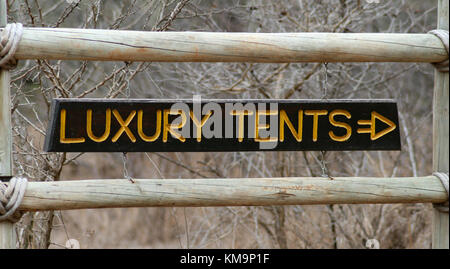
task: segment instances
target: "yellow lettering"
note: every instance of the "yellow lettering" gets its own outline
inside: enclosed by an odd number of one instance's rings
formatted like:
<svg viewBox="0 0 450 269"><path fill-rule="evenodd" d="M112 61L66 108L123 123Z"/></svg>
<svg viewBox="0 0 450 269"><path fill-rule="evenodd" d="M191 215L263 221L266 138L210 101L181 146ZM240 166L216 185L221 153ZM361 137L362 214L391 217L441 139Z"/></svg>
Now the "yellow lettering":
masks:
<svg viewBox="0 0 450 269"><path fill-rule="evenodd" d="M346 123L336 121L334 118L335 115L343 115L347 117L347 119L351 119L351 114L347 111L345 110L337 109L332 111L329 115L329 120L332 125L338 127L344 128L348 131L347 132L344 136L337 136L331 131L329 131L329 135L331 139L335 141L342 142L347 141L350 137L352 133L352 130L350 126Z"/></svg>
<svg viewBox="0 0 450 269"><path fill-rule="evenodd" d="M360 125L368 125L371 127L369 128L361 128L357 129L357 133L370 133L370 138L371 140L375 140L392 131L396 129L396 124L387 118L383 116L375 111L372 111L371 116L371 120L359 120L356 122ZM389 127L377 133L376 132L376 128L375 124L377 119L383 122L388 125L389 125Z"/></svg>
<svg viewBox="0 0 450 269"><path fill-rule="evenodd" d="M199 142L201 142L202 127L206 122L212 114L212 112L210 111L206 114L200 122L199 121L195 116L191 110L190 112L190 116L197 128L196 133L198 143Z"/></svg>
<svg viewBox="0 0 450 269"><path fill-rule="evenodd" d="M183 110L179 110L174 112L172 110L168 109L164 109L164 113L163 134L163 142L167 142L168 135L169 131L174 137L178 139L182 142L185 142L186 139L174 130L182 128L186 123L187 119L187 118L184 111ZM168 123L168 115L181 115L181 123L177 125Z"/></svg>
<svg viewBox="0 0 450 269"><path fill-rule="evenodd" d="M318 117L321 115L326 115L328 114L327 110L306 110L305 113L305 115L309 115L313 116L313 141L315 142L317 141L318 133Z"/></svg>
<svg viewBox="0 0 450 269"><path fill-rule="evenodd" d="M157 110L156 129L155 134L149 137L143 132L143 123L142 125L143 119L143 110L139 110L138 113L138 120L137 125L138 133L142 140L143 140L146 142L152 142L156 140L159 136L161 132L161 110Z"/></svg>
<svg viewBox="0 0 450 269"><path fill-rule="evenodd" d="M115 108L113 111L113 113L114 115L121 126L119 130L117 132L112 139L112 142L116 142L124 131L126 134L130 139L133 143L136 142L136 138L135 137L132 133L128 126L136 114L136 112L135 110L131 111L131 112L127 118L126 121L123 120L119 113Z"/></svg>
<svg viewBox="0 0 450 269"><path fill-rule="evenodd" d="M302 140L303 118L303 110L299 110L298 113L298 132L296 132L294 127L290 120L289 119L285 110L281 110L280 113L280 141L283 142L284 140L284 124L286 124L294 137L298 142L301 142Z"/></svg>
<svg viewBox="0 0 450 269"><path fill-rule="evenodd" d="M96 142L101 142L105 141L108 137L110 133L111 117L111 109L107 109L106 111L105 126L105 130L102 136L98 137L93 134L92 127L92 109L88 109L87 112L87 124L86 128L88 136L90 139Z"/></svg>
<svg viewBox="0 0 450 269"><path fill-rule="evenodd" d="M261 111L257 110L256 112L255 119L255 141L260 142L276 142L277 140L277 138L276 137L272 138L270 137L264 138L260 138L259 135L259 129L267 129L269 128L269 124L267 124L261 125L259 121L259 116L262 115L277 115L278 113L279 112L275 110L267 111Z"/></svg>
<svg viewBox="0 0 450 269"><path fill-rule="evenodd" d="M66 144L79 143L83 143L85 142L85 138L66 138L65 132L66 124L66 109L61 109L60 116L60 143Z"/></svg>
<svg viewBox="0 0 450 269"><path fill-rule="evenodd" d="M244 110L242 111L234 110L230 112L230 115L236 115L239 117L238 120L238 141L241 142L243 141L244 133L244 116L249 115L253 115L253 111Z"/></svg>

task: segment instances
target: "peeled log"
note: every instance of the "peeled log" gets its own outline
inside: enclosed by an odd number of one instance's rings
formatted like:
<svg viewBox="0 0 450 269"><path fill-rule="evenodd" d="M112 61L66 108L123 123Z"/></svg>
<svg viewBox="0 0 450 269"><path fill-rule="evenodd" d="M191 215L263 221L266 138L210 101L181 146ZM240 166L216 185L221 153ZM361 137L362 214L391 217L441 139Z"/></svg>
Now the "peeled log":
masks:
<svg viewBox="0 0 450 269"><path fill-rule="evenodd" d="M93 208L128 207L197 206L252 206L285 205L324 204L361 204L384 203L440 203L447 200L447 195L443 186L439 179L433 176L425 177L384 178L356 177L320 178L295 177L289 178L196 179L133 179L134 183L127 179L61 181L55 182L29 182L25 196L19 209L28 211L43 210L59 210Z"/></svg>
<svg viewBox="0 0 450 269"><path fill-rule="evenodd" d="M54 28L24 28L24 32L16 53L17 59L89 60L102 61L148 61L171 62L250 62L271 63L304 62L439 62L447 59L447 54L440 40L432 34L340 33L239 33L205 32L157 32L89 29Z"/></svg>

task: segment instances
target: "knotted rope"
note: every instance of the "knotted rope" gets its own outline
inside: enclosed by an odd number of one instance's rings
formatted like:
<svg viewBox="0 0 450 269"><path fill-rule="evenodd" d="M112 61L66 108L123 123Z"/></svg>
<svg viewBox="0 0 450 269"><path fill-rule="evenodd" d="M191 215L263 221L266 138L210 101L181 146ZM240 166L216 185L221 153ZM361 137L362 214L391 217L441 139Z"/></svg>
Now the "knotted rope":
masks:
<svg viewBox="0 0 450 269"><path fill-rule="evenodd" d="M0 69L11 69L15 68L17 64L17 60L15 59L14 55L16 51L23 32L23 28L21 23L12 23L6 25L2 32L1 36L0 49Z"/></svg>
<svg viewBox="0 0 450 269"><path fill-rule="evenodd" d="M16 222L21 218L21 213L16 211L23 199L28 182L26 178L18 177L12 177L8 184L0 182L0 222L8 220L12 222Z"/></svg>
<svg viewBox="0 0 450 269"><path fill-rule="evenodd" d="M446 50L447 54L447 59L441 62L437 63L433 63L436 69L437 69L441 72L449 72L449 57L448 59L449 51L449 33L447 30L437 29L436 30L432 30L427 32L436 36L440 39L444 46Z"/></svg>
<svg viewBox="0 0 450 269"><path fill-rule="evenodd" d="M447 193L447 200L445 203L439 204L434 204L434 207L439 211L448 213L449 211L449 202L448 198L449 194L449 175L448 173L434 172L433 175L440 179L440 180L444 187Z"/></svg>

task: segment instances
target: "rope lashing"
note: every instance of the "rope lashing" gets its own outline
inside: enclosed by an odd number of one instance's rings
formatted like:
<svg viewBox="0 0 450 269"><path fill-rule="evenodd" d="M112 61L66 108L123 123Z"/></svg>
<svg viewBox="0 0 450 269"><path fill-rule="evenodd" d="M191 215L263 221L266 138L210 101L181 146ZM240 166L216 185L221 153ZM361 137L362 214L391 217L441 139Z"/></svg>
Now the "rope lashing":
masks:
<svg viewBox="0 0 450 269"><path fill-rule="evenodd" d="M7 25L2 31L1 35L0 50L0 69L12 69L16 67L17 61L14 56L23 33L23 28L21 23L12 23Z"/></svg>
<svg viewBox="0 0 450 269"><path fill-rule="evenodd" d="M449 34L448 30L436 29L437 30L432 30L427 32L436 36L440 39L444 46L446 50L447 54L447 59L441 62L435 63L433 63L436 69L437 69L441 72L449 72L449 57L448 59L449 51Z"/></svg>
<svg viewBox="0 0 450 269"><path fill-rule="evenodd" d="M449 175L448 173L434 172L433 175L440 179L440 180L444 187L447 193L447 201L444 203L438 204L434 204L434 207L439 211L448 213L449 211L449 199L448 201L449 193Z"/></svg>
<svg viewBox="0 0 450 269"><path fill-rule="evenodd" d="M20 205L24 196L28 182L26 178L20 177L12 177L10 181L7 183L0 182L0 222L8 220L12 222L16 222L21 218L21 213L16 211Z"/></svg>

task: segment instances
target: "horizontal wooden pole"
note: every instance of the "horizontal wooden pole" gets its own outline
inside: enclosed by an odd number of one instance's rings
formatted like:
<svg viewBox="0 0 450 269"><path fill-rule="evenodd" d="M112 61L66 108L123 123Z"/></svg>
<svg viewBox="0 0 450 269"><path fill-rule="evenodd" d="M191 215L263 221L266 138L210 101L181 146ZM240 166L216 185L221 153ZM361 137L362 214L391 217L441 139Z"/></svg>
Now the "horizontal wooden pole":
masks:
<svg viewBox="0 0 450 269"><path fill-rule="evenodd" d="M61 210L91 208L171 206L245 206L319 204L350 204L389 203L440 203L447 200L447 195L441 182L434 175L425 177L383 178L339 177L332 180L328 178L308 178L304 177L286 178L198 179L134 179L134 183L127 179L65 181L53 182L29 182L23 201L19 209L28 211L43 210Z"/></svg>
<svg viewBox="0 0 450 269"><path fill-rule="evenodd" d="M156 32L86 29L50 28L25 28L16 55L17 59L49 59L72 60L117 61L199 62L253 62L270 63L293 62L439 62L447 59L447 54L440 40L432 34L396 34L374 33L229 33L207 32Z"/></svg>

